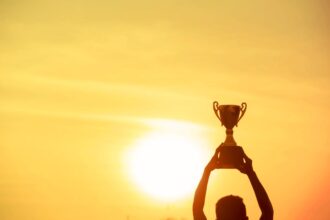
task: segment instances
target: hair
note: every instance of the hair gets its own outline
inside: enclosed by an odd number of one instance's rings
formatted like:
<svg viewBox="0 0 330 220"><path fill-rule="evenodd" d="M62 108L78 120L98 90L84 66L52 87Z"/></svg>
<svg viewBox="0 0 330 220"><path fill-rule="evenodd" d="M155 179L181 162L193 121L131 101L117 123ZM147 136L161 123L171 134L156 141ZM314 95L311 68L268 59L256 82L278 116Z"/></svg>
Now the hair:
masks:
<svg viewBox="0 0 330 220"><path fill-rule="evenodd" d="M238 196L229 195L218 200L216 204L216 212L217 220L244 220L248 219L246 215L246 209L242 198Z"/></svg>

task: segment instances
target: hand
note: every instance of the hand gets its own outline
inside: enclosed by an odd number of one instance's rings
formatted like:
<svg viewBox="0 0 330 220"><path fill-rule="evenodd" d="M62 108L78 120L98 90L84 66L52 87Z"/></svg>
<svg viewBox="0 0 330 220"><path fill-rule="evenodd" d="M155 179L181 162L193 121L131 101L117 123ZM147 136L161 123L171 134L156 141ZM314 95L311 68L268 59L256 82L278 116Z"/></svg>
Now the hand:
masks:
<svg viewBox="0 0 330 220"><path fill-rule="evenodd" d="M206 171L210 171L209 172L214 170L215 169L220 168L219 159L221 146L224 144L221 144L216 150L213 156L206 166L205 169Z"/></svg>
<svg viewBox="0 0 330 220"><path fill-rule="evenodd" d="M243 160L244 160L242 165L238 168L240 172L241 172L248 175L254 172L252 165L252 161L243 151Z"/></svg>

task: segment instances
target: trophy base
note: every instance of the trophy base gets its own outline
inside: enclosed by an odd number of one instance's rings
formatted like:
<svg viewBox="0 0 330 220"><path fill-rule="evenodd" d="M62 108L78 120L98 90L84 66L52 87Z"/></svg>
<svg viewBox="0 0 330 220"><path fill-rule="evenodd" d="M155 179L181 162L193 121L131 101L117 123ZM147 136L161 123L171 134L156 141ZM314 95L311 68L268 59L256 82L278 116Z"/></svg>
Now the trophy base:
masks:
<svg viewBox="0 0 330 220"><path fill-rule="evenodd" d="M243 158L243 151L242 147L238 146L222 146L220 150L220 156L219 160L220 168L224 168L233 169L238 168L244 163Z"/></svg>

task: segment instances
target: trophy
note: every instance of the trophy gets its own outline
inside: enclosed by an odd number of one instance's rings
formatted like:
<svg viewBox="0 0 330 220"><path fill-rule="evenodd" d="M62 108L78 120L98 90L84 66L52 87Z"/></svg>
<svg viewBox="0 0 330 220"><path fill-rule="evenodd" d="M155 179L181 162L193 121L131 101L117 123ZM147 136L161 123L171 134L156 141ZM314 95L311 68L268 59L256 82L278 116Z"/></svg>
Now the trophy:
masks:
<svg viewBox="0 0 330 220"><path fill-rule="evenodd" d="M221 147L220 151L219 166L222 168L238 168L243 162L243 150L241 146L237 146L233 136L233 129L244 115L247 107L247 105L244 101L241 106L237 105L220 105L217 101L213 101L213 110L223 126L225 126L226 130L226 138Z"/></svg>

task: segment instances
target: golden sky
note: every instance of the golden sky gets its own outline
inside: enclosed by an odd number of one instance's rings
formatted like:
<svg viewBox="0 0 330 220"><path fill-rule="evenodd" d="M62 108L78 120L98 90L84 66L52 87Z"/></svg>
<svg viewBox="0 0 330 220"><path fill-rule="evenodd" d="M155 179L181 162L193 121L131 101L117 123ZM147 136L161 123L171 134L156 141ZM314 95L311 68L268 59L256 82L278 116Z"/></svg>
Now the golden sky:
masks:
<svg viewBox="0 0 330 220"><path fill-rule="evenodd" d="M169 217L180 219L192 219L191 207L193 194L177 201L161 202L143 193L130 179L125 163L125 152L130 151L138 139L168 123L183 125L177 132L190 132L204 138L208 152L212 152L224 139L224 132L213 112L212 103L215 99L224 104L248 103L247 112L234 132L236 140L253 160L255 169L268 192L274 206L276 219L286 220L303 219L324 220L329 218L330 152L330 120L328 116L330 109L330 29L329 4L326 0L274 1L228 1L172 1L87 1L41 0L37 1L1 0L0 8L0 218L6 220L97 219L163 220ZM251 188L246 177L236 171L220 171L211 177L205 210L209 219L215 219L214 204L220 196L237 193L244 198L250 219L257 219L260 214Z"/></svg>

